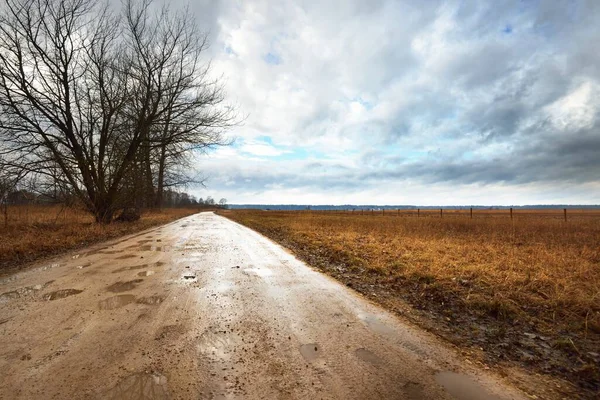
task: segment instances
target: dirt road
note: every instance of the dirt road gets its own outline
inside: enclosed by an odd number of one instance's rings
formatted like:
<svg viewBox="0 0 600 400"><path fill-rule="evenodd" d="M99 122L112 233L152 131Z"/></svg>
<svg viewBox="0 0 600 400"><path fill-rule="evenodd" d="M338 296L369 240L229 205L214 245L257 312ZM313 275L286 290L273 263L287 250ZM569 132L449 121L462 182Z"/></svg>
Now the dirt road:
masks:
<svg viewBox="0 0 600 400"><path fill-rule="evenodd" d="M211 213L202 213L132 236L49 261L0 281L0 398L5 399L176 399L220 398L261 399L523 399L522 394L467 364L433 337L410 326L340 284L306 266L276 244L249 229Z"/></svg>

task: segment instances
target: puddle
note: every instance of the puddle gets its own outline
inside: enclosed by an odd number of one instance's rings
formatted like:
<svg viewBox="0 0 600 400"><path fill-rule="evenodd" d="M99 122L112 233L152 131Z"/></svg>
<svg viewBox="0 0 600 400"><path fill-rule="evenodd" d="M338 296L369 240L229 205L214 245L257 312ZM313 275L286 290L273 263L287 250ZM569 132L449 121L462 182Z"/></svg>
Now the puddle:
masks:
<svg viewBox="0 0 600 400"><path fill-rule="evenodd" d="M372 352L364 348L359 348L355 350L355 355L361 360L369 363L375 365L380 365L383 363L381 359L376 355Z"/></svg>
<svg viewBox="0 0 600 400"><path fill-rule="evenodd" d="M11 292L7 292L0 294L0 302L4 302L9 300L14 299L21 297L21 296L18 291L9 291Z"/></svg>
<svg viewBox="0 0 600 400"><path fill-rule="evenodd" d="M123 282L117 282L107 288L107 291L114 292L116 293L121 292L128 291L134 289L137 285L143 281L143 279L134 279L134 280Z"/></svg>
<svg viewBox="0 0 600 400"><path fill-rule="evenodd" d="M135 301L136 297L130 294L124 295L119 295L108 298L99 302L98 306L100 310L110 310L122 307Z"/></svg>
<svg viewBox="0 0 600 400"><path fill-rule="evenodd" d="M134 254L127 254L123 255L115 258L119 260L133 258L137 256Z"/></svg>
<svg viewBox="0 0 600 400"><path fill-rule="evenodd" d="M117 273L126 271L131 270L135 270L147 268L149 267L149 264L141 264L141 265L125 267L119 268L111 272L113 273Z"/></svg>
<svg viewBox="0 0 600 400"><path fill-rule="evenodd" d="M145 297L139 298L136 302L140 304L153 305L157 305L161 303L165 300L165 297L161 296L148 296L150 297Z"/></svg>
<svg viewBox="0 0 600 400"><path fill-rule="evenodd" d="M62 289L47 294L43 296L44 300L50 301L63 298L81 293L84 290L70 289Z"/></svg>
<svg viewBox="0 0 600 400"><path fill-rule="evenodd" d="M106 399L123 400L164 400L169 399L169 395L166 377L160 374L154 373L139 373L122 379L119 383L105 393L102 397Z"/></svg>
<svg viewBox="0 0 600 400"><path fill-rule="evenodd" d="M141 251L162 251L162 246L146 245L142 246L140 248Z"/></svg>
<svg viewBox="0 0 600 400"><path fill-rule="evenodd" d="M378 333L385 335L393 335L395 334L394 330L387 325L380 321L374 314L364 314L359 314L358 317L361 320L372 330Z"/></svg>
<svg viewBox="0 0 600 400"><path fill-rule="evenodd" d="M149 270L147 271L142 271L137 274L139 276L145 277L153 275L156 272Z"/></svg>
<svg viewBox="0 0 600 400"><path fill-rule="evenodd" d="M260 268L247 268L249 269L244 269L243 272L244 274L252 276L267 277L272 275L272 271L268 269Z"/></svg>
<svg viewBox="0 0 600 400"><path fill-rule="evenodd" d="M487 391L471 378L465 375L447 371L443 371L435 375L435 379L437 383L444 387L445 390L452 396L458 400L477 400L481 399L492 400L500 400L500 397L489 394Z"/></svg>
<svg viewBox="0 0 600 400"><path fill-rule="evenodd" d="M403 387L408 399L426 399L426 398L423 392L423 386L420 384L416 382L409 381Z"/></svg>
<svg viewBox="0 0 600 400"><path fill-rule="evenodd" d="M318 358L319 347L318 344L314 343L308 343L310 344L305 344L300 346L300 352L303 357L308 361L313 361Z"/></svg>
<svg viewBox="0 0 600 400"><path fill-rule="evenodd" d="M201 336L198 345L198 350L204 355L214 360L218 360L222 361L230 358L231 354L235 349L235 342L233 336L220 332L214 332L206 330Z"/></svg>

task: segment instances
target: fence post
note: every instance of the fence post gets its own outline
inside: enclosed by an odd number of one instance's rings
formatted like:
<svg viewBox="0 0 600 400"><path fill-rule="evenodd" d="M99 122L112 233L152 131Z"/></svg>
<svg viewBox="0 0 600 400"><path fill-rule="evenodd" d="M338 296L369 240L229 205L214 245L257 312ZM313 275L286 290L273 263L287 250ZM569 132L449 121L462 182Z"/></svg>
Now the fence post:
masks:
<svg viewBox="0 0 600 400"><path fill-rule="evenodd" d="M510 211L510 217L512 221L513 218L513 209L511 206Z"/></svg>
<svg viewBox="0 0 600 400"><path fill-rule="evenodd" d="M564 213L564 219L566 223L567 220L567 209L565 208L563 209Z"/></svg>
<svg viewBox="0 0 600 400"><path fill-rule="evenodd" d="M386 214L385 213L385 209L382 209L382 215Z"/></svg>
<svg viewBox="0 0 600 400"><path fill-rule="evenodd" d="M473 209L471 206L470 211L470 217L472 220L473 216Z"/></svg>
<svg viewBox="0 0 600 400"><path fill-rule="evenodd" d="M419 219L420 213L420 209L417 209L417 216Z"/></svg>
<svg viewBox="0 0 600 400"><path fill-rule="evenodd" d="M443 209L440 209L440 218L443 218Z"/></svg>

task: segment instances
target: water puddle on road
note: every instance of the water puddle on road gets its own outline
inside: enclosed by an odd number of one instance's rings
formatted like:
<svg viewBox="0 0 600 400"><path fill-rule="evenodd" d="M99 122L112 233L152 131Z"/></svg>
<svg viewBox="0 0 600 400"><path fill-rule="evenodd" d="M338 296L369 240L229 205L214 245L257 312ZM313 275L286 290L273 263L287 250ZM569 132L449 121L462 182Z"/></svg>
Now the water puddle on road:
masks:
<svg viewBox="0 0 600 400"><path fill-rule="evenodd" d="M439 384L452 396L458 400L478 400L482 399L489 400L502 400L497 396L491 395L473 379L465 375L447 371L443 371L435 375L435 381Z"/></svg>
<svg viewBox="0 0 600 400"><path fill-rule="evenodd" d="M146 245L144 245L139 248L142 251L162 251L162 246Z"/></svg>
<svg viewBox="0 0 600 400"><path fill-rule="evenodd" d="M136 255L134 254L127 254L123 255L115 258L118 260L120 260L132 258L136 257Z"/></svg>
<svg viewBox="0 0 600 400"><path fill-rule="evenodd" d="M300 346L299 350L302 356L308 361L312 361L316 360L319 356L319 348L318 344L314 343L308 343L310 344L305 344Z"/></svg>
<svg viewBox="0 0 600 400"><path fill-rule="evenodd" d="M394 330L390 327L379 320L376 315L365 313L360 315L359 313L358 318L362 321L372 330L380 334L391 336L395 334Z"/></svg>
<svg viewBox="0 0 600 400"><path fill-rule="evenodd" d="M132 266L123 267L113 270L112 273L116 273L128 271L133 270L144 269L152 266L157 267L165 265L165 263L160 261L157 262L152 264L148 264L148 263Z"/></svg>
<svg viewBox="0 0 600 400"><path fill-rule="evenodd" d="M137 303L141 304L152 305L157 305L161 303L165 300L165 297L161 296L150 296L148 297L144 297L137 299Z"/></svg>
<svg viewBox="0 0 600 400"><path fill-rule="evenodd" d="M210 359L221 361L227 360L231 357L231 353L236 349L236 345L239 341L236 334L223 333L222 331L214 331L207 330L201 335L197 347L200 352Z"/></svg>
<svg viewBox="0 0 600 400"><path fill-rule="evenodd" d="M361 360L369 363L376 366L383 364L383 362L381 358L380 358L372 352L364 348L359 348L355 350L355 355Z"/></svg>
<svg viewBox="0 0 600 400"><path fill-rule="evenodd" d="M137 279L133 280L124 282L117 282L107 288L107 291L118 293L118 292L122 292L131 290L135 288L139 283L143 282L143 279Z"/></svg>
<svg viewBox="0 0 600 400"><path fill-rule="evenodd" d="M165 400L170 398L166 377L160 374L154 373L139 373L123 379L101 397L105 399L124 400Z"/></svg>
<svg viewBox="0 0 600 400"><path fill-rule="evenodd" d="M11 292L7 292L0 294L0 303L5 302L9 300L14 299L21 297L21 296L18 291L9 291Z"/></svg>
<svg viewBox="0 0 600 400"><path fill-rule="evenodd" d="M62 289L47 294L43 296L44 300L50 301L63 298L81 293L84 290L70 289Z"/></svg>
<svg viewBox="0 0 600 400"><path fill-rule="evenodd" d="M243 270L243 273L250 276L268 277L272 275L272 271L268 269L262 268L248 268Z"/></svg>
<svg viewBox="0 0 600 400"><path fill-rule="evenodd" d="M101 301L99 301L98 306L100 310L111 310L115 309L120 308L135 301L136 296L129 294L119 295L111 297Z"/></svg>

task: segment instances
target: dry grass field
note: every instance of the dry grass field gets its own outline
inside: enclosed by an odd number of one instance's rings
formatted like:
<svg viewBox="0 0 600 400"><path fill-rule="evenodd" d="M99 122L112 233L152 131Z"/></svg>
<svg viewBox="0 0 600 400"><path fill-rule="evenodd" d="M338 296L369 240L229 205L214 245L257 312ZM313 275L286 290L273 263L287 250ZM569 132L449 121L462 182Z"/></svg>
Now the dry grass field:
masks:
<svg viewBox="0 0 600 400"><path fill-rule="evenodd" d="M480 357L487 363L516 363L529 366L539 372L562 376L587 393L595 393L600 387L600 210L569 210L567 223L563 218L563 210L515 210L512 220L508 210L477 210L471 219L468 210L444 211L442 219L439 210L415 211L343 212L234 210L222 214L262 233L288 247L310 264L334 276L372 299L400 312L402 308L395 306L398 299L408 303L423 317L420 323L452 341L485 350Z"/></svg>
<svg viewBox="0 0 600 400"><path fill-rule="evenodd" d="M141 219L132 223L113 223L108 225L96 224L92 215L76 208L64 208L60 206L35 206L29 205L8 207L8 218L6 226L4 218L0 219L0 274L9 272L27 262L33 261L42 257L57 254L66 251L146 229L153 226L160 225L197 212L197 210L184 208L166 209L159 212L144 212Z"/></svg>

